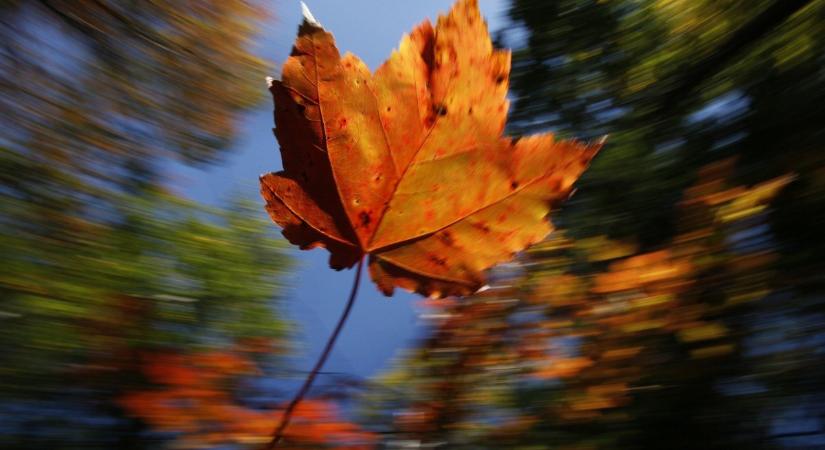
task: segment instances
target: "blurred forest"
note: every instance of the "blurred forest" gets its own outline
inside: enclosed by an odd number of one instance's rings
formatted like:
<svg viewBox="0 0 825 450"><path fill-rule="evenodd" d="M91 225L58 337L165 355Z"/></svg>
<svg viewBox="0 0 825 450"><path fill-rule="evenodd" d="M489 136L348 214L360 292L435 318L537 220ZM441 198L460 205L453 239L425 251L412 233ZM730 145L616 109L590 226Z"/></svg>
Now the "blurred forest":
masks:
<svg viewBox="0 0 825 450"><path fill-rule="evenodd" d="M251 430L247 411L244 399L262 396L248 387L241 397L231 395L253 371L255 361L264 365L286 349L287 322L272 309L290 262L268 221L262 220L257 205L238 199L222 209L204 208L180 197L167 189L162 168L171 161L202 165L219 161L230 148L238 114L266 99L260 86L267 65L249 51L265 9L242 2L42 1L2 1L1 39L3 128L0 173L2 180L0 311L0 445L4 449L156 448L169 437L182 436L190 441L231 441L268 434L273 418ZM165 407L172 401L209 403L207 408L172 410ZM213 422L223 420L226 431L219 438Z"/></svg>
<svg viewBox="0 0 825 450"><path fill-rule="evenodd" d="M363 418L389 434L388 447L408 448L637 449L825 448L823 264L821 231L825 220L825 107L825 1L654 0L630 1L562 0L552 1L514 0L509 8L510 26L498 33L499 45L513 48L511 132L524 133L550 129L566 136L608 137L608 144L578 184L578 193L553 216L558 230L546 242L526 252L518 262L499 269L493 289L471 298L439 303L427 301L431 333L401 359L362 403Z"/></svg>
<svg viewBox="0 0 825 450"><path fill-rule="evenodd" d="M553 130L564 136L610 139L578 185L578 192L553 216L557 231L547 240L494 272L493 288L472 297L422 302L427 334L379 379L358 384L354 419L327 397L307 400L297 409L288 436L289 448L598 449L810 449L825 447L825 326L822 230L825 220L825 0L513 0L508 11L510 25L497 32L499 45L513 49L511 133ZM174 162L200 167L222 163L231 151L239 115L267 100L261 84L268 64L251 53L269 6L236 0L218 2L9 0L0 2L3 129L0 138L0 266L0 447L11 449L254 448L265 441L279 418L275 410L289 393L274 393L261 382L283 368L292 329L282 313L283 290L292 262L257 204L239 198L218 209L198 205L169 190L163 167Z"/></svg>

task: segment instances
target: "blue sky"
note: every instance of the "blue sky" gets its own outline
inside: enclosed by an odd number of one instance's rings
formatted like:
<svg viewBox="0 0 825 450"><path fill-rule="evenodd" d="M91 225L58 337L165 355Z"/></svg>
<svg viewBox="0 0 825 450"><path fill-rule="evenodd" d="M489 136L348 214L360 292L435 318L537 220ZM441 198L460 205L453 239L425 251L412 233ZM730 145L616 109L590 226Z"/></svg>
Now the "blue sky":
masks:
<svg viewBox="0 0 825 450"><path fill-rule="evenodd" d="M422 329L414 307L415 296L397 290L393 298L384 297L372 284L365 273L358 299L348 322L324 371L344 373L360 377L374 376L386 367L398 351L410 345ZM376 0L308 0L307 3L315 17L324 27L334 33L339 49L343 52L349 51L361 57L371 69L377 68L396 46L402 35L426 18L435 19L440 12L446 12L453 2L449 0L426 0L404 1ZM241 122L239 139L225 163L207 171L179 168L172 175L176 188L186 196L208 204L219 204L234 193L258 199L258 174L281 169L280 155L272 131L272 102L268 99L263 107L246 115ZM293 370L309 370L342 311L355 271L335 272L327 267L327 251L319 249L306 252L295 249L292 254L300 265L289 280L291 287L286 299L292 319L300 326L299 342ZM299 1L281 0L272 3L275 17L266 28L258 53L280 65L287 56L302 16ZM491 32L503 26L506 2L502 0L479 0L480 8L487 19ZM262 90L266 89L265 80L257 80Z"/></svg>

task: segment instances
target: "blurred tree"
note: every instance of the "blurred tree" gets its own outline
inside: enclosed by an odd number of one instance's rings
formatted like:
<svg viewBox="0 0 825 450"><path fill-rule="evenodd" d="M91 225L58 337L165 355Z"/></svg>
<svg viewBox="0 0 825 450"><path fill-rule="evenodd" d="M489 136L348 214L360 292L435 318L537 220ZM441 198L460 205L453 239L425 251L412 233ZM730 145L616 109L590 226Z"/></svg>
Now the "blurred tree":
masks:
<svg viewBox="0 0 825 450"><path fill-rule="evenodd" d="M265 11L254 4L241 1L213 2L130 2L94 1L82 2L45 0L41 1L7 1L0 3L0 33L2 51L0 100L6 121L2 133L1 176L4 195L26 203L29 213L28 223L41 225L44 235L57 235L66 223L59 214L88 218L107 214L120 197L111 197L112 192L137 192L160 183L161 168L174 159L189 163L214 162L229 146L238 114L263 98L259 86L266 65L249 51Z"/></svg>
<svg viewBox="0 0 825 450"><path fill-rule="evenodd" d="M731 159L702 168L697 184L686 190L679 204L679 230L670 243L655 251L641 252L632 243L612 241L603 236L573 240L560 232L526 253L520 263L498 274L498 282L489 290L466 299L427 303L433 333L403 360L399 368L382 379L382 386L365 394L365 420L387 430L388 442L416 441L424 445L463 448L661 449L732 448L775 448L777 441L769 439L771 412L783 402L766 402L762 394L773 374L760 365L766 362L748 355L753 340L763 337L765 322L750 319L755 303L777 292L771 268L777 257L764 224L770 209L768 205L794 178L785 176L748 188L730 185ZM801 343L800 348L810 350L813 343Z"/></svg>
<svg viewBox="0 0 825 450"><path fill-rule="evenodd" d="M262 85L267 65L251 51L268 9L254 2L235 1L153 2L14 0L0 2L0 99L4 120L0 142L0 267L0 417L0 447L72 449L105 448L159 448L170 434L150 433L141 420L129 419L117 398L164 383L143 375L151 356L173 353L195 358L221 351L249 355L249 347L258 348L256 359L285 350L287 323L274 311L289 261L260 210L240 200L220 209L205 208L171 194L164 185L170 162L198 165L219 162L230 148L240 114L264 98ZM220 385L226 395L242 395L244 383L233 378Z"/></svg>
<svg viewBox="0 0 825 450"><path fill-rule="evenodd" d="M511 83L513 132L522 133L551 129L565 136L610 136L607 145L578 184L579 192L553 218L562 230L510 268L490 291L456 302L445 302L428 314L434 331L383 380L384 388L366 393L365 418L383 426L393 441L414 441L453 448L577 449L746 448L817 448L825 439L821 353L823 317L823 240L818 235L825 220L823 129L825 10L824 1L514 0L509 13L514 24L499 35L499 43L515 48ZM793 425L786 417L803 417L811 421Z"/></svg>
<svg viewBox="0 0 825 450"><path fill-rule="evenodd" d="M240 203L225 210L211 210L157 192L119 198L107 217L83 217L40 210L26 201L3 201L0 248L3 269L0 286L3 301L0 332L0 344L5 349L0 358L0 411L7 419L0 441L4 448L32 448L33 443L50 448L89 448L90 444L141 449L142 437L130 428L115 400L125 392L146 385L141 380L142 355L173 351L184 353L256 344L277 353L286 350L286 322L275 313L273 301L282 287L280 279L288 266L282 241L271 235L271 227L253 206ZM37 217L51 213L55 224L52 232L42 232ZM37 424L49 425L44 431Z"/></svg>
<svg viewBox="0 0 825 450"><path fill-rule="evenodd" d="M514 130L553 129L560 133L594 136L610 134L611 148L600 156L579 186L590 194L575 200L563 213L577 235L605 234L638 239L644 248L667 242L674 232L675 204L702 165L738 154L737 176L746 183L754 183L792 172L800 177L773 217L787 229L776 236L814 259L822 239L816 239L810 225L823 222L825 196L818 178L823 166L822 126L825 113L821 107L823 55L817 50L823 43L825 4L821 0L793 1L617 1L563 0L547 2L515 0L509 12L515 28L523 27L527 34L515 45L512 80ZM797 220L785 208L798 211L805 205L807 220ZM501 41L517 39L503 34Z"/></svg>
<svg viewBox="0 0 825 450"><path fill-rule="evenodd" d="M718 310L716 319L732 334L736 350L724 360L690 367L695 375L672 379L665 393L639 393L634 397L652 407L637 418L637 448L695 444L704 448L710 443L750 448L747 443L730 441L746 422L763 422L748 435L758 443L783 444L798 431L780 430L774 425L780 416L807 408L810 417L824 414L817 404L823 391L821 368L805 352L821 335L812 324L823 324L823 240L818 235L825 220L825 154L823 147L825 59L819 49L825 47L825 2L819 0L769 1L566 1L542 2L514 0L509 13L515 24L523 26L527 34L514 54L513 89L516 97L513 114L522 129L551 127L561 133L609 133L611 143L581 181L581 192L557 218L575 238L602 235L639 244L642 253L663 248L684 230L679 193L703 177L699 168L734 157L736 162L729 174L730 182L753 185L793 172L797 179L783 191L766 219L744 224L728 238L739 252L757 247L775 254L767 266L739 264L736 284L727 270L703 274L702 305L713 307L723 300L730 286L738 285L738 297L748 307ZM750 389L753 395L736 399L716 394L723 390ZM725 250L709 248L706 259L724 259ZM800 324L798 330L775 334L790 320ZM666 375L667 365L653 366L652 379ZM822 440L825 430L815 426L808 438ZM773 342L775 347L755 349L756 342ZM664 346L662 355L677 355L675 348ZM745 399L764 399L759 408ZM706 434L704 443L693 440Z"/></svg>
<svg viewBox="0 0 825 450"><path fill-rule="evenodd" d="M2 42L2 107L6 114L3 145L45 165L40 176L59 171L71 172L75 177L92 177L98 182L116 182L130 187L157 176L158 165L169 158L189 163L215 162L230 146L238 114L264 98L261 86L267 65L250 50L267 10L253 2L239 0L179 2L124 2L95 0L81 2L57 0L9 1L0 3L0 38Z"/></svg>

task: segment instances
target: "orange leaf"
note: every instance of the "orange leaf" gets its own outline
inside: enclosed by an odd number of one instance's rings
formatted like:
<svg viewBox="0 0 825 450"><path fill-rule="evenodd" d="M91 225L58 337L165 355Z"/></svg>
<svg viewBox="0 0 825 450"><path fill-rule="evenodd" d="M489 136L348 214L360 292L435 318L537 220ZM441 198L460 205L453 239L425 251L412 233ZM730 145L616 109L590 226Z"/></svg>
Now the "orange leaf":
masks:
<svg viewBox="0 0 825 450"><path fill-rule="evenodd" d="M545 237L553 229L547 219L551 207L569 196L572 186L602 144L587 145L571 141L557 141L549 134L517 139L502 136L508 107L507 96L510 52L494 49L475 0L459 0L448 15L440 17L434 27L426 21L402 39L399 47L374 74L354 54L340 56L332 35L309 17L301 26L291 55L283 65L281 80L273 81L270 89L275 100L276 136L280 144L284 171L261 176L262 192L272 219L284 228L286 239L304 249L324 246L331 252L330 265L337 269L349 267L369 253L371 277L387 296L398 286L432 297L470 294L484 284L484 271Z"/></svg>

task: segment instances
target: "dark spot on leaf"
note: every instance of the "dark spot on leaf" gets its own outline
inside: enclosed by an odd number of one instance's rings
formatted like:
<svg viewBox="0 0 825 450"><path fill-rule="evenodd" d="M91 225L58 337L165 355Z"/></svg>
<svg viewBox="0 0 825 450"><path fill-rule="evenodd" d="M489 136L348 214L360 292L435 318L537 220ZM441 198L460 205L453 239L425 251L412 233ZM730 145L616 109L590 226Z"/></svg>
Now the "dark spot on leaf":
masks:
<svg viewBox="0 0 825 450"><path fill-rule="evenodd" d="M428 260L432 262L434 264L442 267L446 266L447 261L446 258L440 257L436 255L432 254L428 254Z"/></svg>
<svg viewBox="0 0 825 450"><path fill-rule="evenodd" d="M491 230L489 226L483 223L473 223L473 226L478 229L482 232L486 234L487 234L491 232Z"/></svg>
<svg viewBox="0 0 825 450"><path fill-rule="evenodd" d="M372 219L369 213L365 211L360 211L359 216L360 223L362 227L366 227L371 223Z"/></svg>
<svg viewBox="0 0 825 450"><path fill-rule="evenodd" d="M446 246L450 247L454 245L455 243L454 239L451 233L445 231L445 232L439 234L439 238Z"/></svg>
<svg viewBox="0 0 825 450"><path fill-rule="evenodd" d="M373 178L373 179L375 182L379 182L382 178L381 174L376 174Z"/></svg>
<svg viewBox="0 0 825 450"><path fill-rule="evenodd" d="M499 75L495 80L496 84L501 84L506 79L504 75Z"/></svg>
<svg viewBox="0 0 825 450"><path fill-rule="evenodd" d="M468 111L468 115L472 115L473 113L473 109L471 106Z"/></svg>
<svg viewBox="0 0 825 450"><path fill-rule="evenodd" d="M437 115L442 116L446 115L447 113L447 107L442 104L437 104L435 105L434 106L434 111Z"/></svg>
<svg viewBox="0 0 825 450"><path fill-rule="evenodd" d="M517 181L513 180L510 184L511 189L515 190L516 189L519 187L519 183Z"/></svg>
<svg viewBox="0 0 825 450"><path fill-rule="evenodd" d="M386 109L387 112L390 112L391 111L391 107L389 105Z"/></svg>

